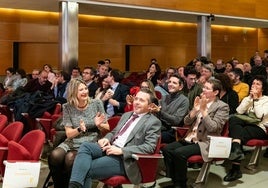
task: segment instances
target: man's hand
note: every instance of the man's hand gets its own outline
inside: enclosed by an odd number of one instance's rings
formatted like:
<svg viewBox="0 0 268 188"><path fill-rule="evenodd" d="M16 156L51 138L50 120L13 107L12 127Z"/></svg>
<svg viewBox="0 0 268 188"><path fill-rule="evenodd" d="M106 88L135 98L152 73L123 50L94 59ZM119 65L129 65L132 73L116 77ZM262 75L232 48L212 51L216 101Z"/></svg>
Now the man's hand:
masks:
<svg viewBox="0 0 268 188"><path fill-rule="evenodd" d="M200 111L203 117L205 117L207 114L207 106L208 100L205 95L201 95L200 106Z"/></svg>
<svg viewBox="0 0 268 188"><path fill-rule="evenodd" d="M109 155L122 155L123 154L122 149L113 145L109 145L111 146L105 146L103 149L103 151L106 151L106 154Z"/></svg>
<svg viewBox="0 0 268 188"><path fill-rule="evenodd" d="M113 106L119 106L119 102L116 100L111 98L110 100L109 98L109 103Z"/></svg>
<svg viewBox="0 0 268 188"><path fill-rule="evenodd" d="M100 147L101 147L103 151L105 151L105 147L110 146L110 143L108 139L107 138L103 138L99 140L98 139L98 143Z"/></svg>
<svg viewBox="0 0 268 188"><path fill-rule="evenodd" d="M157 106L156 104L152 103L151 103L149 107L150 112L153 113L159 112L161 110L161 106Z"/></svg>

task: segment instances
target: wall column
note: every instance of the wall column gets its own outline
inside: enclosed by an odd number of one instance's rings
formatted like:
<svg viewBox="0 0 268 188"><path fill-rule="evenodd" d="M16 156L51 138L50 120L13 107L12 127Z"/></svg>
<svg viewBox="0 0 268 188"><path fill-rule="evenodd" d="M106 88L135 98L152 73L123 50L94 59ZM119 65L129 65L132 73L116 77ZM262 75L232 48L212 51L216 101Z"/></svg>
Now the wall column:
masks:
<svg viewBox="0 0 268 188"><path fill-rule="evenodd" d="M79 7L78 3L74 2L69 2L61 1L59 4L60 9L59 24L59 50L60 56L59 60L60 68L70 74L73 67L78 65L78 19Z"/></svg>
<svg viewBox="0 0 268 188"><path fill-rule="evenodd" d="M214 16L198 16L197 19L197 52L199 57L201 56L205 56L209 61L211 58L211 20L215 19L214 18Z"/></svg>

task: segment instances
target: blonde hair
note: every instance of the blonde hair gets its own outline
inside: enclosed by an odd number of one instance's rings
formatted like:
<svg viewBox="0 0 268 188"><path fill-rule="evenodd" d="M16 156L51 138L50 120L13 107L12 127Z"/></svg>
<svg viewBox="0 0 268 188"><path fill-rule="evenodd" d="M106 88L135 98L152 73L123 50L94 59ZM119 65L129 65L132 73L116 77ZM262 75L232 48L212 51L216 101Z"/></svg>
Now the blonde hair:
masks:
<svg viewBox="0 0 268 188"><path fill-rule="evenodd" d="M140 85L143 83L146 83L148 85L148 89L152 92L155 98L157 98L155 92L154 86L151 80L145 79L147 80L143 80Z"/></svg>
<svg viewBox="0 0 268 188"><path fill-rule="evenodd" d="M67 101L72 105L76 107L78 106L79 102L77 98L78 90L78 88L80 84L85 84L83 85L87 86L85 82L83 80L79 79L73 79L68 83L67 92ZM90 98L88 95L88 105L90 102Z"/></svg>

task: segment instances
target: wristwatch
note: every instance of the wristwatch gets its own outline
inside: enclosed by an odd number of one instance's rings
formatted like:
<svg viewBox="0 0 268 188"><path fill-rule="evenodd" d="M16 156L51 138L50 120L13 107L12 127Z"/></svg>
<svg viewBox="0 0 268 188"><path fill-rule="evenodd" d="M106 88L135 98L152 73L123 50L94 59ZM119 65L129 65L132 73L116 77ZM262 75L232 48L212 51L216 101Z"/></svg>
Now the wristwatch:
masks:
<svg viewBox="0 0 268 188"><path fill-rule="evenodd" d="M78 127L77 130L79 133L82 131L80 127Z"/></svg>

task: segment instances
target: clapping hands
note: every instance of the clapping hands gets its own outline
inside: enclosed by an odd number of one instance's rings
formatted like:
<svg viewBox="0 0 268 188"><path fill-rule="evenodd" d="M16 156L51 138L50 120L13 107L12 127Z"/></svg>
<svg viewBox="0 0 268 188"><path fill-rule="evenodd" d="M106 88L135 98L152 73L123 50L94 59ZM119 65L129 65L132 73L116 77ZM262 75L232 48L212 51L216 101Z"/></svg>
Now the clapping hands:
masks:
<svg viewBox="0 0 268 188"><path fill-rule="evenodd" d="M194 103L194 110L196 111L200 111L204 117L205 113L207 113L207 106L208 100L205 95L200 94L202 95L200 97L198 96L195 98Z"/></svg>

